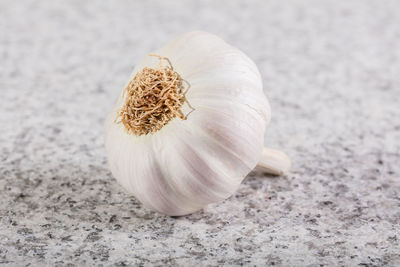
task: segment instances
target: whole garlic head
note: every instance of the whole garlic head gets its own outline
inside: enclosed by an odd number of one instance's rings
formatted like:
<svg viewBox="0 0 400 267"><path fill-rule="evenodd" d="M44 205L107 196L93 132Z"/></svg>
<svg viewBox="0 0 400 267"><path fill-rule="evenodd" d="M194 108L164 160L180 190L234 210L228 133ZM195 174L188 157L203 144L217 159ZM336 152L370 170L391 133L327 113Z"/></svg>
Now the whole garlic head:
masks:
<svg viewBox="0 0 400 267"><path fill-rule="evenodd" d="M105 144L112 173L123 187L132 194L148 208L169 215L185 215L201 209L208 204L221 201L232 195L238 188L244 178L259 163L263 149L264 133L270 119L270 107L263 92L261 76L255 64L243 53L216 36L205 32L188 32L153 53L161 57L147 56L135 67L130 80L114 108L107 117L105 124Z"/></svg>

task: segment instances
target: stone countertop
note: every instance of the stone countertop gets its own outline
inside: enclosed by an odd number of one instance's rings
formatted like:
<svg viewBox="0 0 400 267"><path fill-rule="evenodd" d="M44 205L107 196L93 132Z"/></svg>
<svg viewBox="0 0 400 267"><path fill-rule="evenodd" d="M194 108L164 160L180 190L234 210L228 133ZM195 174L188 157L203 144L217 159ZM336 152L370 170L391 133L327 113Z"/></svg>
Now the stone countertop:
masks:
<svg viewBox="0 0 400 267"><path fill-rule="evenodd" d="M0 210L0 266L57 266L198 265L367 266L400 265L400 27L400 1L390 1L100 1L5 1L0 1ZM196 214L177 218L168 217L146 210L117 184L108 169L102 139L104 118L125 84L134 65L142 56L179 34L197 29L213 32L247 53L259 67L273 111L273 118L265 137L267 146L284 149L293 158L293 169L289 175L276 178L252 171L236 194L222 203L211 205Z"/></svg>

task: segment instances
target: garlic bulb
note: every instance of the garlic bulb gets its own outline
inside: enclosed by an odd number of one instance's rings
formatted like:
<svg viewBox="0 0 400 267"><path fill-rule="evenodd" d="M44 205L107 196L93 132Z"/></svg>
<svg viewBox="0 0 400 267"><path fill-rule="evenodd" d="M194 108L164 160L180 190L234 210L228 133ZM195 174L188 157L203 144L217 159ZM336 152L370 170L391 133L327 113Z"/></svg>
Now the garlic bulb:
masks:
<svg viewBox="0 0 400 267"><path fill-rule="evenodd" d="M105 122L105 144L112 173L123 187L150 209L169 215L185 215L201 209L208 204L224 200L236 192L244 177L258 164L270 173L281 174L289 168L290 161L284 153L263 148L264 132L270 120L270 107L263 91L260 74L254 63L243 53L216 36L205 32L191 32L183 35L146 57L135 67L130 80Z"/></svg>

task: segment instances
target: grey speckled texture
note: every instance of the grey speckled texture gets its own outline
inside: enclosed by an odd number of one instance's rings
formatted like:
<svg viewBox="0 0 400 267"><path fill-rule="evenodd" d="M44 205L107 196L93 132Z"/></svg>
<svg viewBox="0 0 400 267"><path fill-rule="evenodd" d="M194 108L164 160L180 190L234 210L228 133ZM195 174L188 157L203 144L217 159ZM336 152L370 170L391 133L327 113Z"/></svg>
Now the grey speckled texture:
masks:
<svg viewBox="0 0 400 267"><path fill-rule="evenodd" d="M400 1L115 1L0 1L0 263L9 266L77 265L203 265L362 266L400 266ZM204 211L182 218L171 218L146 210L133 198L128 196L112 177L107 167L102 138L104 117L123 87L135 63L144 55L180 33L196 29L203 29L217 34L247 53L259 66L273 111L273 119L266 136L266 145L284 149L293 159L294 165L291 174L276 179L256 172L250 174L236 194L222 203L209 206Z"/></svg>

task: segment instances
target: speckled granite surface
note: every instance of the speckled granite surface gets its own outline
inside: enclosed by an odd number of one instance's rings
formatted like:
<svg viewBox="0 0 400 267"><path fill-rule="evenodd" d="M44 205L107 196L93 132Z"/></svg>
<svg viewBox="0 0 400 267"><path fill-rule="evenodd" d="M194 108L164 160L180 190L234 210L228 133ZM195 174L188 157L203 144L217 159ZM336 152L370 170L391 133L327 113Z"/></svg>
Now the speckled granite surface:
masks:
<svg viewBox="0 0 400 267"><path fill-rule="evenodd" d="M8 266L57 266L196 265L367 266L400 265L400 84L400 1L82 1L13 1L1 0L0 9L0 264ZM287 150L294 162L292 173L276 179L256 172L249 175L238 192L225 202L207 207L204 211L182 218L171 218L145 210L134 198L127 196L108 171L102 141L102 126L104 118L126 81L136 61L145 54L178 34L195 29L203 29L217 34L246 52L259 66L273 111L273 119L266 136L266 145Z"/></svg>

